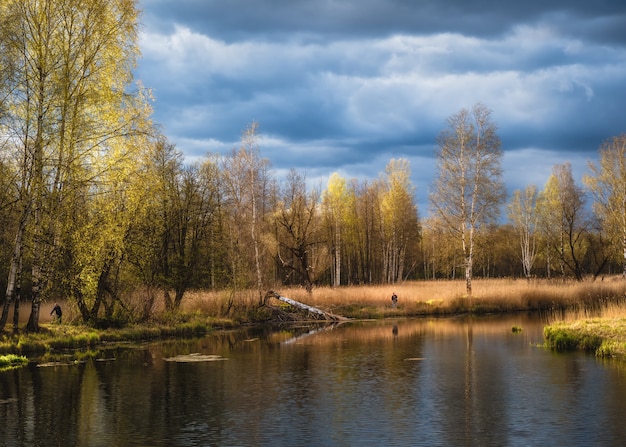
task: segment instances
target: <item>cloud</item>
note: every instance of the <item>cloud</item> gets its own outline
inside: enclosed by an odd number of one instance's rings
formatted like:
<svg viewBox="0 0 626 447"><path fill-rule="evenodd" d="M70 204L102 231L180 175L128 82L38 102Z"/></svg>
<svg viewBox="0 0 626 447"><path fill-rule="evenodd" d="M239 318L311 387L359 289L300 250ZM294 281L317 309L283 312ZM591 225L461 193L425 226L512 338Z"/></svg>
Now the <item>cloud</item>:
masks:
<svg viewBox="0 0 626 447"><path fill-rule="evenodd" d="M506 34L517 24L548 23L564 36L575 36L605 44L625 44L626 32L623 25L626 14L626 5L619 0L596 2L585 0L528 0L524 2L504 2L497 0L424 0L417 2L410 0L322 0L313 2L300 0L194 0L143 0L144 20L149 28L169 33L175 24L185 24L191 29L229 41L260 39L282 41L296 37L322 40L382 38L395 34L424 35L443 33L455 33L490 38Z"/></svg>
<svg viewBox="0 0 626 447"><path fill-rule="evenodd" d="M155 119L163 125L165 134L191 159L211 151L224 152L236 146L242 129L253 120L259 121L263 139L260 150L280 173L295 167L321 179L337 170L349 176L374 178L392 158L409 158L421 203L426 203L427 189L433 174L436 135L444 128L446 118L480 101L491 109L503 143L505 179L512 190L551 171L552 164L573 159L576 173L596 153L601 141L625 131L622 111L626 96L623 84L626 77L626 5L621 2L555 1L510 2L375 0L322 0L315 2L276 0L178 0L147 0L143 2L145 24L140 43L143 56L137 75L156 94Z"/></svg>

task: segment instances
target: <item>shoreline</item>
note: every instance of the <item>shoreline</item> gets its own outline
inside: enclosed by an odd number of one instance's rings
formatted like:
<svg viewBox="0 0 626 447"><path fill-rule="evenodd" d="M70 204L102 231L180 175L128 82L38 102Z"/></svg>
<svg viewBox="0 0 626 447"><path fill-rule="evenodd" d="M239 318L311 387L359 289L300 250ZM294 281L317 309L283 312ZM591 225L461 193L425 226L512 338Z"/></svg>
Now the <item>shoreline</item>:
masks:
<svg viewBox="0 0 626 447"><path fill-rule="evenodd" d="M545 326L543 333L546 347L560 352L571 351L582 351L592 353L597 357L604 358L610 358L622 361L626 361L626 319L622 317L600 317L573 321L561 321Z"/></svg>
<svg viewBox="0 0 626 447"><path fill-rule="evenodd" d="M511 314L521 312L545 312L551 315L543 330L546 347L557 350L586 350L605 357L626 358L626 281L620 276L613 276L604 281L585 281L581 282L557 280L485 279L474 281L474 293L471 297L465 296L463 280L419 281L391 285L330 287L316 288L312 294L300 288L283 288L278 294L349 321L400 318L446 317L468 315ZM224 307L225 297L232 299L228 291L199 291L190 292L180 310L176 314L160 311L155 312L149 320L135 324L116 320L100 320L97 328L81 324L71 304L60 300L64 309L64 324L40 323L41 331L37 333L14 332L8 326L0 336L0 355L12 354L25 355L48 354L65 350L87 350L116 343L140 342L151 340L202 336L216 330L252 327L275 327L279 325L302 324L314 318L287 303L274 298L259 306L258 292L251 290L240 291L235 298L235 306ZM398 297L397 305L392 302L393 293Z"/></svg>

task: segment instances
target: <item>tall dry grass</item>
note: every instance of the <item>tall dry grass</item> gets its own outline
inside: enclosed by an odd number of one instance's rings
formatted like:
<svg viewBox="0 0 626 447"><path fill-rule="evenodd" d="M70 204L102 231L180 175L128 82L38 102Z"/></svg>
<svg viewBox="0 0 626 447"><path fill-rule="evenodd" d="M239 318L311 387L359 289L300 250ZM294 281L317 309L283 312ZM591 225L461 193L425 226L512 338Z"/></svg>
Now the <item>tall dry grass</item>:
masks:
<svg viewBox="0 0 626 447"><path fill-rule="evenodd" d="M248 290L233 291L231 290L209 291L205 290L195 290L187 292L181 306L183 312L212 316L218 318L227 318L239 315L243 315L258 306L260 299L258 291Z"/></svg>
<svg viewBox="0 0 626 447"><path fill-rule="evenodd" d="M617 312L626 296L626 283L620 275L603 280L578 282L572 281L534 279L530 282L522 279L477 279L472 282L473 292L471 298L466 295L465 280L415 281L392 285L337 287L316 287L311 294L298 287L281 288L274 290L279 294L338 315L354 318L378 318L400 316L449 314L468 311L479 312L500 312L524 310L559 309L570 309L589 312L595 312L611 303L614 307L613 312ZM219 317L228 317L249 313L259 301L258 293L251 291L232 292L228 291L214 292L196 291L188 294L184 301L184 311L196 312ZM391 295L395 292L398 296L397 308L391 306Z"/></svg>

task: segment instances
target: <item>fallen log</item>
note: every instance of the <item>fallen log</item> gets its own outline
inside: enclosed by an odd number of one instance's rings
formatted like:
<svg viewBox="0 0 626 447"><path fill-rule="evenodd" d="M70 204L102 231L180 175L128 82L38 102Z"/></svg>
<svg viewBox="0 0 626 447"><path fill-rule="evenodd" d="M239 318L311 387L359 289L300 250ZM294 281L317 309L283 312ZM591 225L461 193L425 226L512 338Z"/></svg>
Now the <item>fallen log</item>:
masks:
<svg viewBox="0 0 626 447"><path fill-rule="evenodd" d="M278 293L270 290L266 293L265 298L265 304L269 298L275 298L290 305L300 309L312 315L317 320L322 320L339 321L346 320L346 318L327 312L315 307L311 306L281 295Z"/></svg>

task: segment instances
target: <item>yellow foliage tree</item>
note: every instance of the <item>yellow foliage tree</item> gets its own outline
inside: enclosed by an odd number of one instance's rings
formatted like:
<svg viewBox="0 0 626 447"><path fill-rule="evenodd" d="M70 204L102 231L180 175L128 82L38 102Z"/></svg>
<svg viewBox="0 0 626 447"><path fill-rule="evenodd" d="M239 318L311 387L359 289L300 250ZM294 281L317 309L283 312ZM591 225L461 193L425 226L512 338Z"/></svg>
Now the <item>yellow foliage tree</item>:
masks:
<svg viewBox="0 0 626 447"><path fill-rule="evenodd" d="M322 201L326 218L329 223L329 228L333 259L332 280L333 286L337 287L341 285L342 246L343 246L342 236L348 202L348 193L345 179L335 172L330 177L327 185L327 189L322 193Z"/></svg>
<svg viewBox="0 0 626 447"><path fill-rule="evenodd" d="M132 87L133 71L139 52L137 44L138 10L134 0L5 0L0 5L0 59L13 68L9 76L0 81L7 110L0 123L18 161L21 217L16 236L7 289L7 297L0 326L4 326L8 307L12 302L25 245L25 238L32 239L31 266L32 290L32 305L27 330L38 331L40 304L49 284L51 269L50 260L67 263L76 248L71 246L72 232L78 231L88 202L102 185L99 181L101 167L111 168L108 163L100 163L116 145L122 145L147 130L150 110L147 99L140 86ZM120 158L113 155L111 163Z"/></svg>

